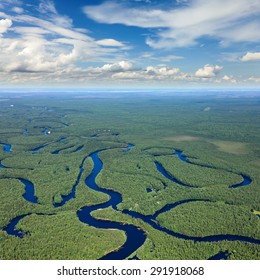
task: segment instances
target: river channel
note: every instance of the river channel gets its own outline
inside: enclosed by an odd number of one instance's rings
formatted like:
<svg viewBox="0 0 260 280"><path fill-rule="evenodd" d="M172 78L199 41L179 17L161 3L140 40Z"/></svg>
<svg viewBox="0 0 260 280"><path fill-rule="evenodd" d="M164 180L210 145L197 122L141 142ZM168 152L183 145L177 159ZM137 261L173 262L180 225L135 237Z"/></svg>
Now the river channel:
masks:
<svg viewBox="0 0 260 280"><path fill-rule="evenodd" d="M131 224L127 224L119 222L95 219L91 214L95 210L111 207L116 211L119 211L134 218L140 219L151 226L155 229L168 234L172 236L186 240L192 240L195 242L216 242L225 240L232 241L242 241L256 244L260 244L260 240L245 236L225 234L200 237L194 237L185 235L168 229L161 226L156 220L157 216L182 204L198 201L210 201L202 199L190 199L181 201L166 205L161 209L152 215L144 215L134 211L126 210L120 211L117 206L122 202L122 198L121 194L115 191L102 188L96 184L96 178L103 168L103 163L99 157L100 152L112 149L111 148L96 151L85 157L82 161L79 167L79 173L70 193L67 195L61 195L61 201L52 205L56 208L64 206L70 200L76 197L76 188L81 180L84 169L84 165L87 159L91 158L94 164L92 172L85 180L86 186L98 192L101 192L109 196L109 201L100 204L82 207L77 211L77 215L80 221L96 228L109 229L115 229L124 231L126 236L126 242L118 249L105 255L100 259L123 259L127 258L139 248L146 241L146 235L145 231ZM13 218L10 222L4 229L8 234L21 238L27 233L17 230L16 227L21 219L31 214L27 214ZM22 178L17 178L25 187L25 192L23 196L29 203L38 203L37 197L34 194L34 187L33 183ZM158 171L165 177L176 183L185 186L192 187L178 180L173 176L159 163L155 161L155 165ZM230 187L231 188L236 188L249 185L252 181L250 177L239 173L243 177L243 181ZM176 153L180 160L190 164L197 164L189 161L180 150L175 150ZM130 152L134 145L129 143L128 146L123 152ZM45 144L32 151L34 153L49 144ZM206 168L212 168L214 167L200 165ZM11 145L9 145L7 152L11 150ZM56 142L64 141L63 137ZM0 168L6 168L3 164Z"/></svg>

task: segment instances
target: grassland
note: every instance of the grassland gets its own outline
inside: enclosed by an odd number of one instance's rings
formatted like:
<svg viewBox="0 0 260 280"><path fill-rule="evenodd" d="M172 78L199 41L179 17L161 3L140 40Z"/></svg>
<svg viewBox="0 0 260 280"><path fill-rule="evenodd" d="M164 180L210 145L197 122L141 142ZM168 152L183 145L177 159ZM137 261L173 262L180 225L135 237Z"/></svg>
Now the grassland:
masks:
<svg viewBox="0 0 260 280"><path fill-rule="evenodd" d="M99 219L118 221L133 224L143 229L147 236L145 243L133 254L142 259L207 259L221 251L229 251L229 259L260 259L260 245L241 241L197 242L174 237L158 230L141 220L122 213L123 209L134 211L143 215L152 215L168 204L188 199L205 201L195 201L181 205L159 215L156 219L157 223L166 228L190 236L201 237L210 235L229 234L246 236L251 238L260 239L260 182L260 97L247 97L246 93L239 99L216 93L209 95L201 94L162 96L158 93L149 95L114 95L101 98L95 98L76 93L69 95L47 95L15 96L11 94L0 94L1 103L0 142L12 145L12 151L8 154L0 144L0 156L1 164L9 168L0 168L0 259L96 259L122 246L126 238L124 232L116 230L96 229L80 222L75 213L83 206L99 204L108 200L108 195L89 189L83 180L92 172L93 163L87 156L95 151L108 148L116 148L99 153L104 165L96 180L99 186L119 192L122 196L122 203L118 205L119 212L109 208L94 212L93 216ZM17 228L29 233L22 238L15 237L7 234L4 228L13 218L25 214L29 214L17 224ZM24 186L17 178L24 178L34 183L38 204L30 203L23 198ZM61 196L69 193L77 180L83 162L84 171L77 184L75 197L61 207L54 207L53 203L61 200ZM154 161L160 162L169 173L180 181L193 187L185 187L166 178L156 168ZM241 173L253 179L250 185L233 189L228 186L242 182ZM193 164L183 162L174 154L176 150L181 150ZM136 146L127 153L121 152L128 142ZM48 130L50 134L43 133Z"/></svg>

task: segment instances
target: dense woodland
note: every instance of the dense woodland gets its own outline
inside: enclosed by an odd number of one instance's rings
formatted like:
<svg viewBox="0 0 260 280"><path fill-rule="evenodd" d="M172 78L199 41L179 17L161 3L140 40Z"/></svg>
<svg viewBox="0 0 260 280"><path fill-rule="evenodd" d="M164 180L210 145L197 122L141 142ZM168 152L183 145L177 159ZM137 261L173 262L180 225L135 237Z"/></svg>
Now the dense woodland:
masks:
<svg viewBox="0 0 260 280"><path fill-rule="evenodd" d="M260 172L260 97L248 97L246 91L242 97L234 98L235 93L220 93L189 95L160 96L159 93L148 95L119 95L100 98L88 98L88 94L58 95L21 95L1 94L0 99L0 190L0 259L97 259L121 247L127 238L124 232L119 230L98 229L81 222L77 216L77 211L87 205L96 205L110 200L108 195L94 190L86 186L85 180L91 173L94 165L89 155L95 151L103 150L98 154L104 165L95 182L104 189L110 189L122 194L122 201L115 210L110 207L91 213L97 219L108 220L135 225L145 231L146 241L129 258L135 256L141 259L207 259L221 252L228 251L228 259L260 259ZM252 238L258 242L233 241L201 242L176 237L159 230L145 221L145 217L154 217L154 222L171 231L192 237L199 237L221 235L234 235ZM21 238L8 234L5 229L11 220L25 214L15 227L26 234ZM33 183L37 203L31 203L24 198L25 188L21 177ZM61 207L54 207L54 203L61 202L63 197L71 192L75 185L75 196ZM169 175L177 179L181 184L167 178L157 170L155 162L160 163ZM250 184L236 188L228 188L244 180L241 175L246 175L252 180ZM175 153L180 149L190 162L181 161ZM159 213L164 207L182 201L187 201L161 213ZM133 218L127 211L138 213L142 218ZM135 144L131 151L124 151L129 143ZM5 144L11 145L11 151L6 151Z"/></svg>

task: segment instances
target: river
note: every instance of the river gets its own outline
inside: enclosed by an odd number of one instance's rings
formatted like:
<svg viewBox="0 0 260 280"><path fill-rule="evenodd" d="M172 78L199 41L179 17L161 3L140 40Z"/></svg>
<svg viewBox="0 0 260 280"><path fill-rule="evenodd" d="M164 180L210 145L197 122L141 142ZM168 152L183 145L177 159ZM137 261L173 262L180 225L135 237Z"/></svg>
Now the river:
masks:
<svg viewBox="0 0 260 280"><path fill-rule="evenodd" d="M95 210L111 207L115 210L131 216L133 218L137 218L150 225L155 229L168 234L172 236L186 240L192 240L196 242L216 242L225 240L232 241L242 241L256 244L260 244L260 240L244 236L227 234L223 235L216 235L201 237L194 237L175 232L163 227L157 223L156 219L158 215L177 207L182 204L198 201L209 201L211 200L199 199L189 199L176 202L165 206L152 215L144 215L133 211L127 210L119 211L117 205L122 202L122 198L121 194L115 191L102 188L97 185L96 178L103 169L103 163L99 157L99 153L112 148L109 148L96 151L85 157L82 161L79 167L79 173L70 193L67 195L61 195L61 201L53 204L55 208L63 206L70 200L76 197L76 189L81 179L84 169L84 165L87 159L91 158L94 164L92 172L85 180L85 186L99 192L109 195L109 200L100 204L82 207L77 211L77 215L80 221L96 228L122 230L126 236L126 242L119 248L105 255L100 259L125 259L135 252L146 240L146 235L145 231L132 224L127 224L119 222L95 219L91 214ZM23 196L29 203L37 203L37 198L34 194L34 187L33 183L22 178L15 178L25 185L25 193ZM9 224L4 229L8 234L22 238L26 233L20 231L16 229L16 226L22 218L31 214L25 214L17 217L11 220ZM156 168L163 176L183 186L192 187L183 183L167 172L161 164L155 161ZM243 182L230 186L232 188L249 185L252 181L249 176L240 174L243 178ZM186 156L184 156L180 150L176 150L176 153L180 160L190 164L196 164L188 160ZM134 144L129 144L127 148L122 150L124 152L129 152L134 148ZM224 258L226 255L219 253L211 258ZM39 149L49 144L47 144L37 148ZM202 166L208 168L214 168L209 166ZM64 141L60 139L56 142ZM3 164L1 168L5 168Z"/></svg>

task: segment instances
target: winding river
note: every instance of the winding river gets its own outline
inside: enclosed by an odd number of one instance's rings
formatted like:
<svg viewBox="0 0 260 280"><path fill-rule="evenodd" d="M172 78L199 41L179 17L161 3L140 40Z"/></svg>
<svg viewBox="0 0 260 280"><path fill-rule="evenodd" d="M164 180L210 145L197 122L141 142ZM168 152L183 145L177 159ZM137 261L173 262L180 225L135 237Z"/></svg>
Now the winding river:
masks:
<svg viewBox="0 0 260 280"><path fill-rule="evenodd" d="M213 167L214 166L205 165L192 162L186 157L188 156L183 155L183 151L179 150L175 150L175 152L179 159L187 163L199 166L206 168L217 169L221 170L225 170L225 169ZM233 172L235 174L239 175L244 179L241 182L233 185L229 186L229 188L236 188L244 186L246 186L252 183L252 179L248 176L241 173L237 173Z"/></svg>
<svg viewBox="0 0 260 280"><path fill-rule="evenodd" d="M144 242L146 238L145 232L133 225L110 221L98 220L91 216L91 212L100 209L111 207L118 212L117 205L122 202L122 197L120 193L110 190L101 188L95 183L96 178L102 169L103 168L103 164L98 155L100 151L97 151L89 155L94 163L94 167L91 174L86 178L85 182L87 186L96 191L104 193L109 195L110 199L106 202L101 204L90 206L85 206L80 209L77 213L80 221L97 228L112 229L117 229L122 230L125 232L127 239L123 246L117 250L110 253L102 257L101 259L124 259L126 258L140 247ZM129 152L133 145L127 147Z"/></svg>
<svg viewBox="0 0 260 280"><path fill-rule="evenodd" d="M7 232L10 235L15 236L21 238L22 238L28 233L20 231L22 230L16 229L17 224L25 217L32 214L24 214L26 215L21 215L14 218L10 221L8 225L3 228L3 230Z"/></svg>
<svg viewBox="0 0 260 280"><path fill-rule="evenodd" d="M25 191L23 195L24 199L29 202L32 203L36 203L34 204L38 203L38 198L35 196L34 191L35 191L34 184L30 181L23 178L17 178L24 186L25 187Z"/></svg>
<svg viewBox="0 0 260 280"><path fill-rule="evenodd" d="M3 178L10 179L18 179L24 186L24 191L23 198L27 201L31 203L38 203L38 199L35 195L34 193L35 191L34 184L30 181L26 179L19 177L18 178L14 177L5 177ZM8 167L4 166L0 160L0 168L5 169L10 167ZM8 150L5 152L10 152L11 150L11 145L7 144L4 145L8 145Z"/></svg>
<svg viewBox="0 0 260 280"><path fill-rule="evenodd" d="M78 185L80 181L82 175L84 171L84 170L83 166L87 158L88 157L85 157L82 162L79 168L80 170L75 183L74 184L70 193L66 195L61 195L61 201L59 202L54 202L53 205L55 208L60 207L64 205L70 200L76 197L76 188Z"/></svg>
<svg viewBox="0 0 260 280"><path fill-rule="evenodd" d="M63 141L67 138L64 137L62 137L56 141L47 143L38 147L37 147L32 150L31 149L32 154L35 154L40 150L46 147L52 143L58 143ZM60 151L56 152L59 153L59 152ZM54 152L53 152L54 154L56 153Z"/></svg>
<svg viewBox="0 0 260 280"><path fill-rule="evenodd" d="M184 183L177 179L168 172L158 161L155 161L155 165L158 171L165 177L173 182L178 184L182 186L189 187L195 188L194 187Z"/></svg>
<svg viewBox="0 0 260 280"><path fill-rule="evenodd" d="M122 202L122 198L121 194L115 191L99 187L96 182L96 178L103 168L103 163L99 157L100 152L111 149L111 148L96 151L87 156L83 159L79 168L78 176L75 183L72 188L71 192L67 195L62 195L60 203L53 203L54 207L61 207L71 199L76 198L76 188L78 185L84 171L84 165L88 157L90 157L94 164L92 172L85 180L86 186L98 192L101 192L109 196L109 200L100 204L82 207L77 211L77 215L80 221L96 228L107 229L115 229L124 231L126 236L126 242L118 249L109 253L100 259L124 259L128 257L138 249L146 240L146 233L141 229L131 224L126 224L118 222L95 219L91 214L95 210L111 207L115 210L131 216L133 218L137 218L150 225L155 229L168 234L172 236L186 240L191 240L195 242L215 242L227 240L230 241L242 241L256 244L260 244L260 240L245 236L227 234L198 237L188 236L184 234L173 231L160 225L156 220L158 215L175 208L183 204L198 201L211 201L204 199L188 199L166 205L152 215L144 215L134 211L127 210L119 211L117 205ZM22 238L26 233L20 231L15 228L21 219L30 214L15 217L4 229L9 234ZM25 188L24 198L31 203L37 203L37 198L34 194L34 186L31 182L22 178L17 178L24 184ZM178 180L170 174L167 171L159 162L155 161L156 168L163 176L174 182L184 186L192 187ZM233 188L249 185L252 181L250 177L242 174L238 174L243 177L243 181L230 187ZM190 164L196 164L188 160L186 156L184 156L180 150L175 150L176 153L180 160ZM221 252L210 259L228 258L228 251ZM122 151L124 152L129 152L134 146L133 144L129 144L127 148ZM199 165L208 168L213 168L215 167ZM45 147L47 144L40 147Z"/></svg>

